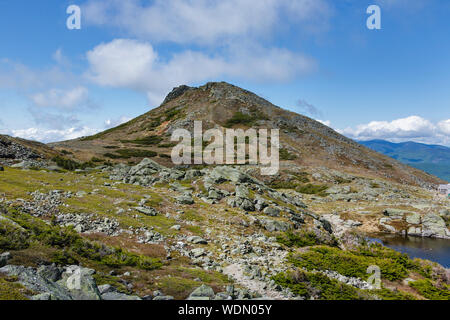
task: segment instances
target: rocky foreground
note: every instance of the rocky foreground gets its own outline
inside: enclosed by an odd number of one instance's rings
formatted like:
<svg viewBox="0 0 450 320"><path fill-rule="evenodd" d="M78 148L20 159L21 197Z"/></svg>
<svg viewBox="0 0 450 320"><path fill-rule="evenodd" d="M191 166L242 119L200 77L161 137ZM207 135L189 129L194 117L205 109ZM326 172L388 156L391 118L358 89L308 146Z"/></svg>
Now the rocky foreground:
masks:
<svg viewBox="0 0 450 320"><path fill-rule="evenodd" d="M429 237L450 238L448 226L450 211L449 199L436 197L434 191L322 168L283 167L281 176L267 180L257 177L258 168L244 167L167 168L149 159L145 159L137 165L109 165L66 171L50 163L39 168L26 161L0 172L0 299L85 300L245 299L449 299L450 271L432 262L408 257L378 244L366 242L365 236L377 231ZM381 288L369 280L368 268L375 265L381 269Z"/></svg>

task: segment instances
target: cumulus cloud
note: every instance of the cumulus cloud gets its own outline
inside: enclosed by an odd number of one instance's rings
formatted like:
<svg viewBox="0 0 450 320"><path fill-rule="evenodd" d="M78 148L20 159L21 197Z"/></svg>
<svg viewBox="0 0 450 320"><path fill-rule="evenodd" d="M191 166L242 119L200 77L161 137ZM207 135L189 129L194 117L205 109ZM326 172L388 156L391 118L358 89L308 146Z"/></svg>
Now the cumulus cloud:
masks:
<svg viewBox="0 0 450 320"><path fill-rule="evenodd" d="M315 61L302 55L291 52L285 49L273 48L268 49L255 45L229 49L224 55L208 55L202 52L188 50L173 55L167 60L162 60L149 42L127 39L116 39L110 42L98 45L87 53L87 59L90 66L86 76L99 85L132 89L147 93L150 103L159 104L170 89L181 84L188 84L217 78L230 77L260 81L285 81L294 77L315 70Z"/></svg>
<svg viewBox="0 0 450 320"><path fill-rule="evenodd" d="M278 26L283 26L288 22L292 24L304 26L301 30L307 29L314 31L326 28L328 18L332 12L327 0L266 0L262 1L246 0L230 0L226 1L216 0L157 0L145 3L139 0L110 0L106 1L94 0L88 0L82 8L85 20L88 24L103 26L113 26L125 32L134 37L159 42L214 44L234 38L265 38L274 32Z"/></svg>
<svg viewBox="0 0 450 320"><path fill-rule="evenodd" d="M363 140L382 139L395 142L408 141L412 141L435 144L450 145L450 119L435 123L418 116L411 116L406 118L398 119L391 121L373 121L367 124L362 124L355 127L357 128L347 128L343 130L337 130L342 134L357 140Z"/></svg>

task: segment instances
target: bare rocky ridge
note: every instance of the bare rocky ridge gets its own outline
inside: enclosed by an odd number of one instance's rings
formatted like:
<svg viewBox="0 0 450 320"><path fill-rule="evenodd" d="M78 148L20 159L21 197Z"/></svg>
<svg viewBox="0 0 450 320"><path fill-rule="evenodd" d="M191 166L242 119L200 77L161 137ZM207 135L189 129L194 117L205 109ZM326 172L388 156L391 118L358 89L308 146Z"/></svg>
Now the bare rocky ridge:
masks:
<svg viewBox="0 0 450 320"><path fill-rule="evenodd" d="M183 86L174 89L167 97L161 106L127 123L91 137L50 144L58 150L71 150L79 160L88 161L92 157L104 157L112 161L140 161L142 158L132 156L107 158L111 153L115 154L125 149L150 150L156 153L155 161L170 166L170 160L165 156L170 155L170 134L177 128L193 129L193 121L202 120L204 130L215 127L222 128L227 125L228 121L237 115L244 118L235 121L237 127L278 128L281 132L281 147L292 154L292 160L285 162L310 167L325 167L353 173L380 177L393 180L397 182L432 188L442 180L375 152L339 134L332 129L312 119L280 108L250 92L226 83L210 83L198 88ZM147 143L141 140L149 137L157 137Z"/></svg>

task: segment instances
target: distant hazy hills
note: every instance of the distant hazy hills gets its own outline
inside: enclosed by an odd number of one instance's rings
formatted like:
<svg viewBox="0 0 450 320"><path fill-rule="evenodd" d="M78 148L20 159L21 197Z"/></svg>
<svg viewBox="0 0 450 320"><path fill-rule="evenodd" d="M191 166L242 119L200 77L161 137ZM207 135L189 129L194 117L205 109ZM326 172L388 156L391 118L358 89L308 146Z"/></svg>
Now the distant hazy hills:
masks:
<svg viewBox="0 0 450 320"><path fill-rule="evenodd" d="M430 145L412 142L398 143L393 143L382 140L373 140L369 141L360 141L358 142L378 152L382 153L411 166L422 170L448 181L450 181L450 148L438 145Z"/></svg>

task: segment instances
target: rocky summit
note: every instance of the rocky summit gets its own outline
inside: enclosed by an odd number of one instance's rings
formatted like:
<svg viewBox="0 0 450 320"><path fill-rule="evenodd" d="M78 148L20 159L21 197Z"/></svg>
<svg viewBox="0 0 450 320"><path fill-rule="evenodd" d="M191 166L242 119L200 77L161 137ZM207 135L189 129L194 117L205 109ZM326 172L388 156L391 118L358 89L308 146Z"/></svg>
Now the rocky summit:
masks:
<svg viewBox="0 0 450 320"><path fill-rule="evenodd" d="M450 299L450 270L436 262L409 256L373 240L379 234L393 234L414 239L428 238L449 241L450 200L435 191L440 179L368 149L311 119L282 109L250 92L226 83L209 83L198 88L183 86L173 89L160 107L117 127L89 137L45 145L9 137L0 138L0 299L23 300L241 300L245 299L306 300ZM280 129L280 172L273 176L261 176L258 165L174 165L170 158L174 143L170 138L175 129L193 130L193 121L202 121L204 129L249 128ZM374 270L379 272L380 278L374 280Z"/></svg>

